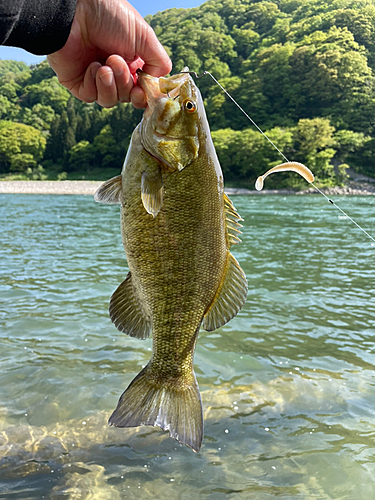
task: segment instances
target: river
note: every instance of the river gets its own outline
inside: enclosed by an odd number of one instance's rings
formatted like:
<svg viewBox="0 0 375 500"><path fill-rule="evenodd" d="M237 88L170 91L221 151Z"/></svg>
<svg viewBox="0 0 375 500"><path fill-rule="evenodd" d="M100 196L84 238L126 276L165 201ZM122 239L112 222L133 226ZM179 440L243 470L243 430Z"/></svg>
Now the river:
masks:
<svg viewBox="0 0 375 500"><path fill-rule="evenodd" d="M218 331L200 333L195 356L195 369L203 400L205 427L203 446L198 454L170 439L167 433L152 427L125 429L108 428L107 420L124 389L150 357L151 340L141 341L118 332L108 317L108 298L128 272L120 235L118 206L97 205L90 196L0 195L0 499L157 499L268 500L276 497L285 500L369 500L375 493L375 301L374 244L321 196L291 196L233 197L234 204L244 219L242 243L233 249L249 280L248 301L237 317ZM335 201L370 233L375 234L375 197L336 197Z"/></svg>

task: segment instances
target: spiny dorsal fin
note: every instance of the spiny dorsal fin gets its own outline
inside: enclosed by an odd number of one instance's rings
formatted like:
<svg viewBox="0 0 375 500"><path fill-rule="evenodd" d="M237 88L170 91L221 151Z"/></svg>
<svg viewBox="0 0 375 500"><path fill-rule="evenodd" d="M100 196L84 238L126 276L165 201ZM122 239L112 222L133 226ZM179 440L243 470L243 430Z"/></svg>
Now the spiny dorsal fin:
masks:
<svg viewBox="0 0 375 500"><path fill-rule="evenodd" d="M148 213L156 217L160 210L162 206L163 202L163 182L161 172L159 167L151 172L143 172L141 180L141 197L144 207Z"/></svg>
<svg viewBox="0 0 375 500"><path fill-rule="evenodd" d="M151 334L151 324L140 305L138 300L134 293L131 278L131 273L129 272L126 278L118 287L112 295L109 308L110 318L119 331L123 332L135 338L145 339Z"/></svg>
<svg viewBox="0 0 375 500"><path fill-rule="evenodd" d="M237 212L232 202L225 193L224 196L224 205L226 226L227 230L228 243L229 249L233 245L241 242L241 241L237 234L241 234L241 231L238 229L243 226L238 222L243 220Z"/></svg>
<svg viewBox="0 0 375 500"><path fill-rule="evenodd" d="M207 331L212 331L224 325L238 313L246 301L248 285L245 275L238 262L232 254L228 252L227 266L225 275L213 301L210 307L206 313L203 320L202 327Z"/></svg>
<svg viewBox="0 0 375 500"><path fill-rule="evenodd" d="M121 204L122 179L121 175L115 177L110 179L102 184L97 190L94 195L94 201L105 204Z"/></svg>

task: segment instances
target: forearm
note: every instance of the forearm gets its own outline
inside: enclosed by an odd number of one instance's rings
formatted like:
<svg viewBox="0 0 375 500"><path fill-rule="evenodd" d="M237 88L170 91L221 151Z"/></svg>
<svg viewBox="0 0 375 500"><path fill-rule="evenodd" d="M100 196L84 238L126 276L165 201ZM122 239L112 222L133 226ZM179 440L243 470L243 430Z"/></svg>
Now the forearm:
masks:
<svg viewBox="0 0 375 500"><path fill-rule="evenodd" d="M75 11L76 3L77 0L0 0L0 44L19 47L38 55L43 55L55 52L63 47L68 38Z"/></svg>

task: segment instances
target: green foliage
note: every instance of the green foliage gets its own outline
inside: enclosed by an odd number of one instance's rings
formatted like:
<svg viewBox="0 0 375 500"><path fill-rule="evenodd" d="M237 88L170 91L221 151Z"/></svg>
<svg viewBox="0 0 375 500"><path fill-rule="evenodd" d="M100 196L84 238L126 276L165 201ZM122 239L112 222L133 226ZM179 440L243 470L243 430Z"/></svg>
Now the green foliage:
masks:
<svg viewBox="0 0 375 500"><path fill-rule="evenodd" d="M69 154L69 165L72 170L89 170L94 163L95 159L95 150L94 146L87 141L81 141L70 149Z"/></svg>
<svg viewBox="0 0 375 500"><path fill-rule="evenodd" d="M31 108L23 108L22 123L30 125L39 130L44 131L49 131L51 124L55 117L55 113L54 109L50 106L46 106L38 103Z"/></svg>
<svg viewBox="0 0 375 500"><path fill-rule="evenodd" d="M23 93L22 100L25 106L30 107L39 103L47 106L51 106L57 113L62 113L66 108L71 95L65 88L60 85L56 76L43 81L37 84L33 84L26 86Z"/></svg>
<svg viewBox="0 0 375 500"><path fill-rule="evenodd" d="M46 143L46 141L41 132L30 126L23 124L4 121L0 121L0 171L5 172L18 171L23 172L30 168L36 167L37 163L42 159Z"/></svg>
<svg viewBox="0 0 375 500"><path fill-rule="evenodd" d="M0 119L5 118L8 116L12 105L8 98L4 95L0 94Z"/></svg>
<svg viewBox="0 0 375 500"><path fill-rule="evenodd" d="M31 65L30 70L31 68L31 74L29 84L37 84L43 81L44 80L50 79L56 75L49 65L47 59L46 59L40 63L35 65Z"/></svg>
<svg viewBox="0 0 375 500"><path fill-rule="evenodd" d="M9 73L4 76L0 78L0 95L5 97L11 102L17 102L18 98L18 92L22 87L16 82L14 73Z"/></svg>
<svg viewBox="0 0 375 500"><path fill-rule="evenodd" d="M93 144L96 156L96 163L101 165L105 168L115 163L118 156L120 152L114 138L111 126L109 124L105 126L95 138ZM118 165L121 165L120 161Z"/></svg>
<svg viewBox="0 0 375 500"><path fill-rule="evenodd" d="M9 73L11 73L16 74L21 72L28 71L29 68L28 68L27 64L21 61L7 60L0 60L0 78L4 76Z"/></svg>
<svg viewBox="0 0 375 500"><path fill-rule="evenodd" d="M375 0L221 0L211 0L194 9L172 9L146 17L172 59L174 73L186 66L199 73L205 70L211 72L289 159L305 163L313 170L319 184L330 185L346 181L343 164L375 176ZM62 170L71 178L98 172L120 171L132 132L143 114L126 103L109 110L75 100L60 84L46 61L30 67L14 61L0 61L0 142L10 149L0 146L0 168L3 172L18 171L30 176L44 176L38 166L41 161L46 169L55 166L54 177ZM204 100L213 136L227 181L253 183L257 176L283 160L279 154L208 76L197 81ZM293 174L267 179L267 186L291 185L297 187L305 182ZM25 146L37 137L44 140L44 145L34 153Z"/></svg>

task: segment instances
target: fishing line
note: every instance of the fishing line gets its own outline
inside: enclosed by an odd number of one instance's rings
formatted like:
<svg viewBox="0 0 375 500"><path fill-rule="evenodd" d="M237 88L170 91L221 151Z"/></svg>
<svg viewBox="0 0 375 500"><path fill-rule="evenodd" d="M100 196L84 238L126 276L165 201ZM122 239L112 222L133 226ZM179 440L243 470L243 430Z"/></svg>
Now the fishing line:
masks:
<svg viewBox="0 0 375 500"><path fill-rule="evenodd" d="M272 141L263 131L256 123L245 111L226 90L216 79L210 72L206 71L202 72L199 76L195 71L182 71L178 73L187 73L193 75L198 79L208 74L213 80L229 98L256 128L267 140L282 157L290 164L290 161L279 149ZM347 218L354 224L371 239L371 240L375 242L375 239L364 229L338 206L338 205L323 192L312 182L310 183L316 191L326 198L326 200L336 208Z"/></svg>

